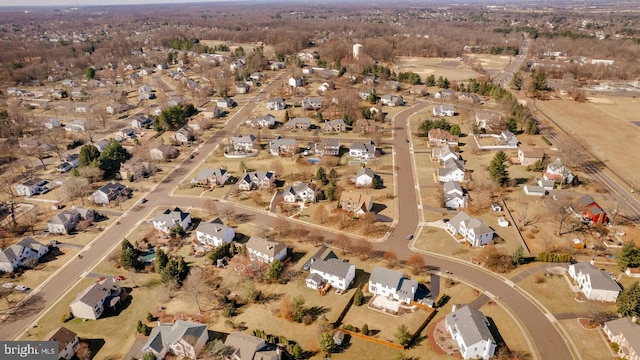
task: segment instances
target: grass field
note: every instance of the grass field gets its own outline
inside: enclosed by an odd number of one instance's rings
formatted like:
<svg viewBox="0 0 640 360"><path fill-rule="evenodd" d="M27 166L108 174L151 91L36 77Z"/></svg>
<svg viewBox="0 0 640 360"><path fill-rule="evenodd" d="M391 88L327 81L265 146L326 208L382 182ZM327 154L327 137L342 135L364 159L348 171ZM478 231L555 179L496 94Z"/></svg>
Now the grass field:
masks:
<svg viewBox="0 0 640 360"><path fill-rule="evenodd" d="M448 78L450 81L457 80L466 80L478 77L480 74L472 70L462 61L458 61L454 58L424 58L402 56L394 58L395 65L394 70L401 72L414 72L420 75L423 80L428 76L432 74L437 78L440 76Z"/></svg>
<svg viewBox="0 0 640 360"><path fill-rule="evenodd" d="M576 345L582 359L587 360L595 360L616 358L609 347L609 343L605 341L605 338L600 327L593 329L587 329L582 326L577 319L569 319L567 320L561 320L560 323L571 337L572 340Z"/></svg>

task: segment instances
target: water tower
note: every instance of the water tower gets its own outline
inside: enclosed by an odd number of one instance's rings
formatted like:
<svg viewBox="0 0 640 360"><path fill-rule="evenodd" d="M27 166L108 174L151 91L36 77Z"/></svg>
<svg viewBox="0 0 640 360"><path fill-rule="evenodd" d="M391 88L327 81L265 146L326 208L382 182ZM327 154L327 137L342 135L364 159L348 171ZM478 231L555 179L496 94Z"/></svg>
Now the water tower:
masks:
<svg viewBox="0 0 640 360"><path fill-rule="evenodd" d="M357 43L353 45L353 56L354 60L357 60L361 58L363 51L363 47L362 45Z"/></svg>

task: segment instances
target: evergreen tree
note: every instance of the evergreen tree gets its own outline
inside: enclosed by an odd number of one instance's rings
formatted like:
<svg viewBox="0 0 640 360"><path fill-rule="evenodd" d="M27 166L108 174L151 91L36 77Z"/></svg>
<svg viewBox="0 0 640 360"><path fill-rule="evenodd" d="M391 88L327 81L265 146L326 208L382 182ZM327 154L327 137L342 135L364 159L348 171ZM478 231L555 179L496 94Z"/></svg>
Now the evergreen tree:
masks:
<svg viewBox="0 0 640 360"><path fill-rule="evenodd" d="M640 316L640 286L639 282L634 282L633 284L622 291L619 295L616 301L617 309L618 313L623 316Z"/></svg>
<svg viewBox="0 0 640 360"><path fill-rule="evenodd" d="M369 329L367 324L366 323L362 326L361 331L361 333L366 336L370 335L369 334Z"/></svg>
<svg viewBox="0 0 640 360"><path fill-rule="evenodd" d="M457 124L452 124L449 130L449 131L452 135L456 135L460 136L462 134L460 126Z"/></svg>
<svg viewBox="0 0 640 360"><path fill-rule="evenodd" d="M79 154L78 163L80 167L89 166L96 160L100 157L100 153L98 149L94 145L90 144L86 144L81 147Z"/></svg>
<svg viewBox="0 0 640 360"><path fill-rule="evenodd" d="M372 187L375 189L382 189L384 186L383 179L378 176L374 176L374 177L372 180Z"/></svg>
<svg viewBox="0 0 640 360"><path fill-rule="evenodd" d="M170 259L168 257L162 249L158 249L155 254L155 262L154 266L155 272L160 273L161 273L164 268Z"/></svg>
<svg viewBox="0 0 640 360"><path fill-rule="evenodd" d="M105 149L100 155L97 162L99 167L104 173L104 178L113 178L115 174L119 172L121 164L127 160L132 156L124 149L120 143L114 140L111 140Z"/></svg>
<svg viewBox="0 0 640 360"><path fill-rule="evenodd" d="M121 245L121 249L120 264L122 268L128 269L132 268L138 270L142 268L142 263L138 258L140 253L127 239L123 239Z"/></svg>
<svg viewBox="0 0 640 360"><path fill-rule="evenodd" d="M320 181L321 181L323 185L326 185L328 182L327 176L324 168L323 167L319 167L316 174L316 178Z"/></svg>
<svg viewBox="0 0 640 360"><path fill-rule="evenodd" d="M336 168L332 168L329 172L329 179L333 181L338 181L336 180L340 177L335 169Z"/></svg>
<svg viewBox="0 0 640 360"><path fill-rule="evenodd" d="M323 332L319 340L319 349L326 354L329 354L335 350L336 346L332 336L328 333L327 332Z"/></svg>
<svg viewBox="0 0 640 360"><path fill-rule="evenodd" d="M266 276L268 280L273 281L277 281L280 277L284 269L284 268L281 262L277 259L275 259L270 265L268 269L267 274Z"/></svg>
<svg viewBox="0 0 640 360"><path fill-rule="evenodd" d="M329 184L325 190L325 192L327 200L331 201L335 200L335 191L337 186L335 180L332 180Z"/></svg>
<svg viewBox="0 0 640 360"><path fill-rule="evenodd" d="M515 117L511 116L506 121L506 125L507 129L513 133L515 133L517 130L517 125L518 127L517 121Z"/></svg>
<svg viewBox="0 0 640 360"><path fill-rule="evenodd" d="M436 85L436 82L434 74L430 74L426 79L425 84L432 87Z"/></svg>
<svg viewBox="0 0 640 360"><path fill-rule="evenodd" d="M512 263L517 266L523 264L524 262L524 253L522 245L521 247L520 245L512 255L511 257L512 259Z"/></svg>
<svg viewBox="0 0 640 360"><path fill-rule="evenodd" d="M87 80L93 80L95 77L96 72L95 68L91 67L89 67L85 69L84 73Z"/></svg>
<svg viewBox="0 0 640 360"><path fill-rule="evenodd" d="M525 133L529 135L534 135L538 133L538 129L536 121L532 119L529 119L525 121L524 130Z"/></svg>
<svg viewBox="0 0 640 360"><path fill-rule="evenodd" d="M407 326L405 324L401 324L398 328L397 332L394 335L398 343L406 347L411 339L411 334L408 330Z"/></svg>
<svg viewBox="0 0 640 360"><path fill-rule="evenodd" d="M364 297L363 292L359 289L355 292L353 303L356 306L361 306L364 302Z"/></svg>
<svg viewBox="0 0 640 360"><path fill-rule="evenodd" d="M619 253L616 254L616 258L618 266L621 271L625 271L629 267L640 267L640 248L635 245L634 241L630 240L630 241L625 242Z"/></svg>
<svg viewBox="0 0 640 360"><path fill-rule="evenodd" d="M503 186L507 183L509 179L509 175L506 164L507 156L503 151L499 151L494 157L489 166L489 172L492 179L502 186Z"/></svg>

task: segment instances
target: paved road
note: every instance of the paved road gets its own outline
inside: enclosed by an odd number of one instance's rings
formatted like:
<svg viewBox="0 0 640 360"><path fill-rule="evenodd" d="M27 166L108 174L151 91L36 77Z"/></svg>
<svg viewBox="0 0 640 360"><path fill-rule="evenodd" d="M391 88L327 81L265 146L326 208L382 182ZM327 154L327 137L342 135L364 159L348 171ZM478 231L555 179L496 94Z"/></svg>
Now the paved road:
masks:
<svg viewBox="0 0 640 360"><path fill-rule="evenodd" d="M508 88L514 73L518 72L523 62L527 58L530 42L528 35L524 34L525 37L522 48L520 50L520 54L516 56L514 60L506 67L504 71L494 77L492 80L493 83L501 85L504 88Z"/></svg>
<svg viewBox="0 0 640 360"><path fill-rule="evenodd" d="M249 116L258 104L250 101L246 106L239 110L218 133L195 150L193 159L188 159L178 166L147 195L148 203L135 205L119 219L119 224L115 224L106 229L96 241L82 251L82 258L76 258L32 293L42 296L41 310L48 308L81 278L85 276L108 254L119 245L120 241L129 231L137 226L157 208L178 206L187 209L191 207L204 208L206 199L195 197L167 196L179 182L202 162L221 141L230 135L239 123ZM524 295L503 279L469 264L432 254L423 254L427 263L433 270L446 269L479 289L489 289L492 296L499 296L506 306L526 325L542 359L570 359L571 355L558 332L545 315ZM399 113L395 118L396 135L392 141L395 149L396 180L398 201L397 228L383 243L374 244L377 251L394 250L402 260L414 254L408 247L407 234L415 232L422 217L412 163L411 146L407 141L408 133L404 125L410 115L429 106L429 102L422 102ZM34 311L10 323L4 323L0 329L0 339L11 339L20 335L42 312ZM264 212L234 204L239 214L243 214L250 222L263 225L273 225L274 216ZM278 81L274 79L264 92L268 94ZM331 242L334 232L325 232L325 238Z"/></svg>

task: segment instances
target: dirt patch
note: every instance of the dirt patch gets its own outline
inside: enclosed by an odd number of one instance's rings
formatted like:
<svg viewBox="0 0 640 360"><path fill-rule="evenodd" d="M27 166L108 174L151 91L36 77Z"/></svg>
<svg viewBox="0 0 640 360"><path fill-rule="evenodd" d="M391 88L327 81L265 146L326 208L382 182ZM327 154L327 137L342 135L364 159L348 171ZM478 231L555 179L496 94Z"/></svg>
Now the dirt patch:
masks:
<svg viewBox="0 0 640 360"><path fill-rule="evenodd" d="M586 329L591 330L598 328L599 324L590 319L584 318L579 318L577 319L581 326Z"/></svg>

